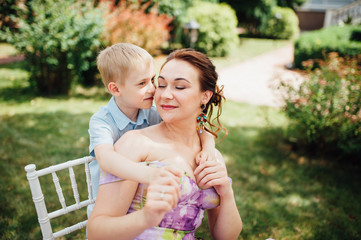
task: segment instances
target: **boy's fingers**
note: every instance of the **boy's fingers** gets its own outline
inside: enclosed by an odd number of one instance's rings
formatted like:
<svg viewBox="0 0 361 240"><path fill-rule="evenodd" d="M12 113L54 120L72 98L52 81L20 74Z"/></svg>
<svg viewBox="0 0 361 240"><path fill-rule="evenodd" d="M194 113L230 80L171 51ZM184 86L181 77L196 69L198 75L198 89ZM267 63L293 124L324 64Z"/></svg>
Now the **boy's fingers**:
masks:
<svg viewBox="0 0 361 240"><path fill-rule="evenodd" d="M171 173L177 177L181 177L182 176L182 172L178 169L172 168L174 167L166 166L164 169Z"/></svg>
<svg viewBox="0 0 361 240"><path fill-rule="evenodd" d="M196 157L196 164L199 165L208 160L208 155L206 154L199 153Z"/></svg>

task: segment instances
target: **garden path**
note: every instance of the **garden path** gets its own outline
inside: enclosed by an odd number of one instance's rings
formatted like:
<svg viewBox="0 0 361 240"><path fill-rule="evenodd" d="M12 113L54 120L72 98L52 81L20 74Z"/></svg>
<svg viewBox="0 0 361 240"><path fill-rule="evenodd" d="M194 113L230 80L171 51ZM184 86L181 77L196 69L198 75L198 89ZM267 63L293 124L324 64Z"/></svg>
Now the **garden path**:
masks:
<svg viewBox="0 0 361 240"><path fill-rule="evenodd" d="M12 62L21 61L25 59L24 56L9 56L7 57L0 57L0 65L3 64L10 63Z"/></svg>
<svg viewBox="0 0 361 240"><path fill-rule="evenodd" d="M234 101L247 103L257 105L262 105L276 107L282 106L282 102L273 89L281 79L296 79L299 75L295 72L287 69L285 65L293 62L293 54L294 48L292 44L286 46L263 54L242 62L236 65L225 68L219 71L219 85L224 85L224 94L226 98Z"/></svg>

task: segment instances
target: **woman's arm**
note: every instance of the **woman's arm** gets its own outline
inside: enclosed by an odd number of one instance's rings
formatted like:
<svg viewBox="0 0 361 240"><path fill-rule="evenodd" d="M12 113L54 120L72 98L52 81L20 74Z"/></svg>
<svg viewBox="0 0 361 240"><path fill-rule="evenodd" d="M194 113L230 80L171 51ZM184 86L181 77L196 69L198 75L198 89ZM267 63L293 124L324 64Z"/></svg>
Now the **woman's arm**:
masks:
<svg viewBox="0 0 361 240"><path fill-rule="evenodd" d="M138 184L130 181L119 181L117 182L101 185L99 189L95 206L87 225L88 239L131 239L138 235L147 228L146 223L142 219L142 212L139 211L134 214L125 215L128 209L134 196ZM131 226L137 226L138 230L134 228L130 231Z"/></svg>
<svg viewBox="0 0 361 240"><path fill-rule="evenodd" d="M105 184L100 186L96 202L95 207L89 219L87 227L89 239L133 239L147 229L158 225L162 219L165 213L169 211L176 206L180 192L177 182L173 178L169 178L166 174L162 176L157 176L151 183L148 188L146 205L140 210L126 214L137 190L138 184L134 182L126 180Z"/></svg>
<svg viewBox="0 0 361 240"><path fill-rule="evenodd" d="M208 210L208 219L210 231L214 239L223 239L228 240L233 239L237 239L242 229L242 222L234 197L233 190L228 179L226 167L223 158L217 150L217 157L218 161L209 161L201 163L195 170L195 174L199 187L204 188L214 187L217 192L220 196L220 204L217 208Z"/></svg>
<svg viewBox="0 0 361 240"><path fill-rule="evenodd" d="M127 215L128 210L135 195L139 183L127 180L105 184L100 186L97 197L95 206L88 223L88 235L89 239L133 239L145 230L160 223L165 213L169 211L176 206L179 195L179 187L177 182L178 178L172 174L167 170L160 169L151 181L147 190L147 200L145 206L140 210L134 212ZM132 158L136 161L146 160L149 150L147 140L135 131L132 133L126 134L118 140L114 146L117 151L124 153L124 157ZM132 174L139 174L132 169Z"/></svg>

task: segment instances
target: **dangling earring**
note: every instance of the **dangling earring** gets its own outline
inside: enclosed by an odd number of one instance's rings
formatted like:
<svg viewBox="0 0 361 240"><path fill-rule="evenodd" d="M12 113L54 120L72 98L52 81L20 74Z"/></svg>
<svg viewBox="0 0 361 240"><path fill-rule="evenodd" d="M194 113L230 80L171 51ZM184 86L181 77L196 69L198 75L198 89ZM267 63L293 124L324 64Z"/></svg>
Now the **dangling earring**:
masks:
<svg viewBox="0 0 361 240"><path fill-rule="evenodd" d="M197 124L198 124L197 128L196 128L199 133L202 133L203 132L205 127L204 128L204 124L207 122L207 118L206 116L203 112L204 108L205 110L205 105L203 104L201 104L201 107L202 111L198 117L197 118Z"/></svg>

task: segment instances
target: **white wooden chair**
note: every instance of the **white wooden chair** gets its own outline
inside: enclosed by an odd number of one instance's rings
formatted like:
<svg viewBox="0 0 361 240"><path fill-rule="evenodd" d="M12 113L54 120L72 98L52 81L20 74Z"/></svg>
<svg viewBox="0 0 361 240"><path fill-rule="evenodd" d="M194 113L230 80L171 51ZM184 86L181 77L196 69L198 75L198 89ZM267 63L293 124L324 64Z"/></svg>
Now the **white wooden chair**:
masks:
<svg viewBox="0 0 361 240"><path fill-rule="evenodd" d="M57 238L86 227L87 219L83 221L63 229L54 233L50 221L52 219L87 206L95 202L93 198L89 165L89 163L95 159L89 156L73 160L70 160L66 162L48 167L37 171L35 164L30 164L25 167L27 178L29 182L33 200L36 210L42 234L44 240L48 240ZM61 206L61 209L52 212L48 212L39 179L41 176L51 174ZM62 189L59 182L59 179L56 172L68 168L69 170L69 175L73 192L75 203L69 206L66 205ZM81 164L85 164L85 173L88 192L88 199L84 201L80 201L79 194L74 172L73 167Z"/></svg>

